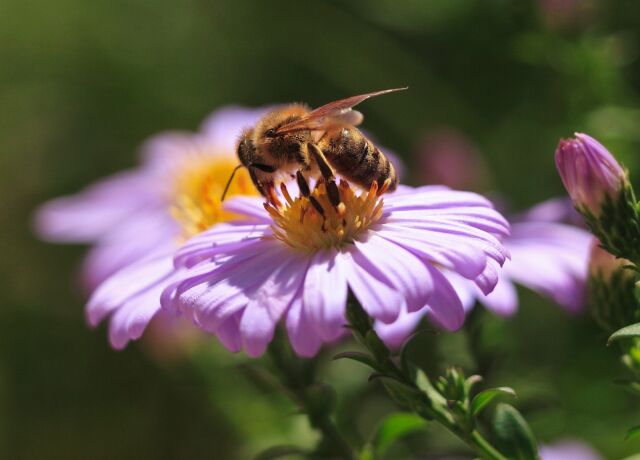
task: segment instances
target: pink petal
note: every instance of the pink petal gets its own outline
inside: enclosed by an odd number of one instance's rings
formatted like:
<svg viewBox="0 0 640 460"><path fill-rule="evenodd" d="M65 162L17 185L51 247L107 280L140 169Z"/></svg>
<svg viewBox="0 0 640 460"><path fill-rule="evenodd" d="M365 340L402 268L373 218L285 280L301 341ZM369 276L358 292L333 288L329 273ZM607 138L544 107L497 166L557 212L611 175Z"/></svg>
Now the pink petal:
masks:
<svg viewBox="0 0 640 460"><path fill-rule="evenodd" d="M322 342L318 332L318 328L314 322L309 316L308 309L303 308L302 293L300 293L294 299L287 313L286 322L287 333L293 349L297 355L304 357L311 357L315 356L320 348Z"/></svg>
<svg viewBox="0 0 640 460"><path fill-rule="evenodd" d="M429 271L424 262L400 246L373 234L365 242L355 241L355 246L368 260L370 264L378 268L388 282L392 286L405 298L408 311L415 311L423 307L427 302L434 287Z"/></svg>
<svg viewBox="0 0 640 460"><path fill-rule="evenodd" d="M518 305L518 295L515 286L507 276L503 273L502 273L493 291L485 296L480 297L479 301L495 314L502 316L511 316L516 312Z"/></svg>
<svg viewBox="0 0 640 460"><path fill-rule="evenodd" d="M480 291L473 281L465 278L450 270L441 270L441 272L447 279L455 291L461 302L466 313L468 313L474 307L477 297L482 295Z"/></svg>
<svg viewBox="0 0 640 460"><path fill-rule="evenodd" d="M485 269L487 257L480 247L471 246L469 238L456 238L443 236L436 233L397 226L383 224L376 232L379 236L394 242L424 259L454 270L467 278L473 278L477 276Z"/></svg>
<svg viewBox="0 0 640 460"><path fill-rule="evenodd" d="M435 289L429 300L428 306L441 325L447 329L453 331L458 329L462 326L465 316L465 312L461 301L453 287L440 271L436 267L428 266L429 270L434 283Z"/></svg>
<svg viewBox="0 0 640 460"><path fill-rule="evenodd" d="M492 204L485 198L475 193L450 190L439 186L425 186L412 189L412 193L408 194L395 194L385 195L385 207L392 211L417 207L424 209L433 209L450 208L458 206L482 206L492 208Z"/></svg>
<svg viewBox="0 0 640 460"><path fill-rule="evenodd" d="M224 202L224 206L225 210L255 219L261 223L271 224L272 222L271 218L264 207L264 198L260 197L240 196L234 196Z"/></svg>
<svg viewBox="0 0 640 460"><path fill-rule="evenodd" d="M348 290L347 282L340 263L336 259L336 252L331 250L316 252L311 262L305 278L303 292L303 313L298 315L304 316L303 320L310 321L314 326L323 340L330 341L337 339L343 333L343 327L346 323L345 313Z"/></svg>
<svg viewBox="0 0 640 460"><path fill-rule="evenodd" d="M110 177L96 183L77 194L52 200L41 206L37 211L34 218L34 225L36 233L43 239L55 242L74 242L83 243L96 241L105 235L116 226L120 225L123 220L140 210L153 208L158 209L162 206L149 183L149 178L137 171L127 171Z"/></svg>
<svg viewBox="0 0 640 460"><path fill-rule="evenodd" d="M215 332L216 335L225 348L233 352L239 352L242 347L242 338L240 334L240 314L235 314L228 318Z"/></svg>
<svg viewBox="0 0 640 460"><path fill-rule="evenodd" d="M160 213L156 212L140 212L136 218L125 220L119 226L115 227L90 250L82 266L82 272L83 280L90 290L94 288L114 273L144 258L174 250L176 246L176 236L179 231L176 224L164 210Z"/></svg>
<svg viewBox="0 0 640 460"><path fill-rule="evenodd" d="M125 347L130 340L136 340L140 338L148 325L151 321L161 309L159 300L159 296L163 286L160 282L152 288L138 294L130 299L118 308L111 318L109 329L109 337L111 345L116 349L121 349Z"/></svg>
<svg viewBox="0 0 640 460"><path fill-rule="evenodd" d="M134 298L150 288L163 282L174 273L171 255L167 254L150 259L141 261L122 270L106 280L93 294L89 299L86 309L87 318L91 326L95 326L108 314L119 308L130 299Z"/></svg>
<svg viewBox="0 0 640 460"><path fill-rule="evenodd" d="M201 269L196 276L192 271L185 280L176 287L175 295L180 305L180 311L192 317L196 323L209 332L214 332L231 315L236 313L245 307L250 300L253 293L267 283L270 276L274 275L273 261L282 259L282 247L278 242L268 241L263 241L259 249L249 246L238 252L221 263L203 263Z"/></svg>
<svg viewBox="0 0 640 460"><path fill-rule="evenodd" d="M158 176L175 177L175 171L183 165L185 160L203 150L203 141L198 139L200 136L194 133L185 131L169 131L154 135L146 140L141 148L141 159L148 171ZM233 151L227 152L231 156Z"/></svg>
<svg viewBox="0 0 640 460"><path fill-rule="evenodd" d="M428 308L424 308L414 312L402 311L396 321L388 324L378 321L375 324L375 329L377 333L387 346L393 349L397 349L401 347L409 336L413 333L421 320L430 310Z"/></svg>
<svg viewBox="0 0 640 460"><path fill-rule="evenodd" d="M479 276L475 278L474 282L479 288L482 294L486 295L492 292L498 282L499 274L501 267L499 263L492 259L488 259L486 264L485 269Z"/></svg>
<svg viewBox="0 0 640 460"><path fill-rule="evenodd" d="M244 128L249 128L254 126L259 119L269 111L273 107L247 108L236 106L228 106L217 110L210 115L201 125L201 131L206 138L220 149L224 151L235 152L238 138Z"/></svg>
<svg viewBox="0 0 640 460"><path fill-rule="evenodd" d="M280 264L265 281L255 293L249 295L250 300L244 311L240 323L240 330L243 340L244 347L248 355L255 357L262 355L267 345L273 337L276 324L294 299L304 279L308 263L307 259L296 254L287 258L284 254L279 260Z"/></svg>
<svg viewBox="0 0 640 460"><path fill-rule="evenodd" d="M354 294L366 312L372 317L388 323L394 321L402 308L406 308L405 299L389 282L376 266L372 264L357 249L350 252L338 253L337 260L344 266L344 270L348 283Z"/></svg>
<svg viewBox="0 0 640 460"><path fill-rule="evenodd" d="M245 223L223 223L214 226L209 230L198 235L192 238L177 251L174 261L176 266L180 266L191 267L203 261L219 254L230 253L244 249L251 245L260 245L265 234L271 234L266 225L253 225ZM250 250L245 253L250 254Z"/></svg>

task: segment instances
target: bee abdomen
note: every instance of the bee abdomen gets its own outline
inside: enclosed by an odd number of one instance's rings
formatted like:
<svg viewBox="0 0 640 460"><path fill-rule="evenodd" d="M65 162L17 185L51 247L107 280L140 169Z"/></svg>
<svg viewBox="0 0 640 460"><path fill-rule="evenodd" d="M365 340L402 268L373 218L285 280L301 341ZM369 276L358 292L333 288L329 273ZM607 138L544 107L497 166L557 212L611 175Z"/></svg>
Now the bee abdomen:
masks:
<svg viewBox="0 0 640 460"><path fill-rule="evenodd" d="M395 189L397 184L397 178L395 169L389 160L380 150L377 146L363 136L362 137L359 144L356 149L356 156L358 162L348 176L368 189L375 180L380 187L389 178L391 182L389 189L391 191Z"/></svg>
<svg viewBox="0 0 640 460"><path fill-rule="evenodd" d="M394 167L380 150L358 130L352 127L342 129L339 135L329 136L321 147L331 164L341 176L354 183L368 189L375 180L380 186L389 178L391 182L389 188L392 192L397 186L397 177Z"/></svg>

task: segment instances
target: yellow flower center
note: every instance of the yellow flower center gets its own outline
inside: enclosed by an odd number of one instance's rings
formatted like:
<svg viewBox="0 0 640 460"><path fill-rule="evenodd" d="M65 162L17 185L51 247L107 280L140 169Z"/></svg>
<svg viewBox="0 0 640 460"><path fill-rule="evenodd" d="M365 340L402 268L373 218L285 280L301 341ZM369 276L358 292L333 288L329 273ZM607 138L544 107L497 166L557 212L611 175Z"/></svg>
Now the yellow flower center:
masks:
<svg viewBox="0 0 640 460"><path fill-rule="evenodd" d="M383 185L379 191L376 181L372 185L370 190L357 195L344 179L339 185L340 203L336 206L332 205L324 183L319 183L308 198L303 196L292 199L284 185L280 186L286 202L284 205L271 202L265 203L265 208L274 220L273 230L275 237L293 248L307 252L314 252L321 249L340 248L351 243L364 233L370 226L379 220L382 214L383 202L380 196L386 189L388 184Z"/></svg>
<svg viewBox="0 0 640 460"><path fill-rule="evenodd" d="M237 163L232 158L220 156L198 155L197 157L189 159L176 179L174 186L174 201L171 207L171 214L178 221L182 228L182 238L188 238L201 232L219 222L230 220L238 216L223 209L221 199L224 188ZM257 193L246 169L242 168L236 173L227 193L227 197L235 195L256 195Z"/></svg>

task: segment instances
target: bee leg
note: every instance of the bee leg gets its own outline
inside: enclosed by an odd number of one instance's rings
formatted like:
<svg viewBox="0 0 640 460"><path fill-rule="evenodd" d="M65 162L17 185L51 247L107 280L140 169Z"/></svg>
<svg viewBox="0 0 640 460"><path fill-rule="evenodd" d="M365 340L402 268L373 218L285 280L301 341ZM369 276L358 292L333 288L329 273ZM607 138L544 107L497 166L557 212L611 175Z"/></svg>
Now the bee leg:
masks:
<svg viewBox="0 0 640 460"><path fill-rule="evenodd" d="M258 178L253 168L248 168L249 174L252 181L254 185L259 192L259 193L265 197L267 196L262 183Z"/></svg>
<svg viewBox="0 0 640 460"><path fill-rule="evenodd" d="M265 196L272 204L278 208L282 208L282 204L279 199L276 192L275 186L273 181L269 181L266 185L266 192Z"/></svg>
<svg viewBox="0 0 640 460"><path fill-rule="evenodd" d="M325 213L323 208L319 201L315 197L311 195L309 184L300 170L296 171L296 178L298 186L300 190L301 195L309 199L309 200L312 205L321 216L325 219Z"/></svg>
<svg viewBox="0 0 640 460"><path fill-rule="evenodd" d="M308 198L311 194L311 192L308 183L300 170L298 170L296 174L296 178L298 186L300 190L300 192L303 196Z"/></svg>
<svg viewBox="0 0 640 460"><path fill-rule="evenodd" d="M251 163L249 169L250 176L256 187L262 195L274 205L279 208L281 205L276 193L274 183L272 179L265 183L261 181L256 173L257 170L267 173L272 173L276 171L275 167L269 165L258 163Z"/></svg>
<svg viewBox="0 0 640 460"><path fill-rule="evenodd" d="M307 145L309 151L313 156L326 183L328 197L332 205L337 208L341 201L339 190L335 180L335 174L331 166L320 148L316 145L311 143Z"/></svg>

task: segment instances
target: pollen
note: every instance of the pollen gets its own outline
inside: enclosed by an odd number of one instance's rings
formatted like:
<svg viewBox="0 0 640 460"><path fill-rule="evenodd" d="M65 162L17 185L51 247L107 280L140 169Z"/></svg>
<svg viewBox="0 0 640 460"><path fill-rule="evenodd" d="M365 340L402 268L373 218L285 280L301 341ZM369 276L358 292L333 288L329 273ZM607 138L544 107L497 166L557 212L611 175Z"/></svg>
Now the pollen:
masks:
<svg viewBox="0 0 640 460"><path fill-rule="evenodd" d="M336 206L333 205L324 183L320 182L307 198L303 196L292 198L284 184L280 187L285 201L282 205L266 202L264 207L274 220L273 230L275 237L295 249L305 252L314 252L318 250L332 248L342 248L352 243L364 234L382 215L383 201L380 197L387 184L378 189L378 185L375 181L369 190L357 194L347 181L342 180L339 185L340 201Z"/></svg>
<svg viewBox="0 0 640 460"><path fill-rule="evenodd" d="M221 156L199 155L186 160L174 183L173 196L173 202L171 208L171 214L182 228L181 238L186 239L203 231L217 223L233 219L235 215L223 209L221 199L224 188L237 163L230 158ZM236 173L227 193L227 197L235 195L257 195L257 191L253 185L248 173L244 168Z"/></svg>

